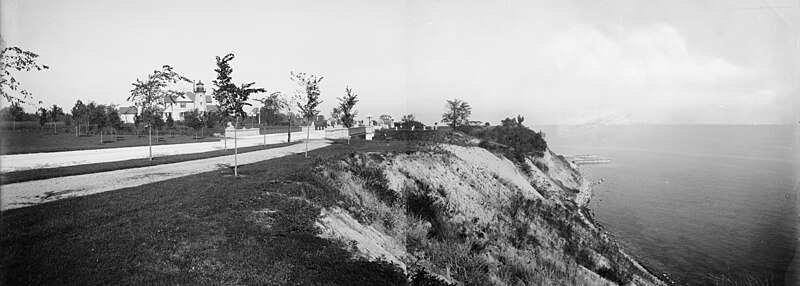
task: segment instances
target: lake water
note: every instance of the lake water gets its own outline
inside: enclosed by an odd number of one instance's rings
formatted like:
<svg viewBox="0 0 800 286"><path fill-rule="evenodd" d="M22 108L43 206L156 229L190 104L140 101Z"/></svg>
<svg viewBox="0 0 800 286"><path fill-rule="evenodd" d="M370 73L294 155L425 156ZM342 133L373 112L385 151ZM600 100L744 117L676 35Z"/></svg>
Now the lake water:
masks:
<svg viewBox="0 0 800 286"><path fill-rule="evenodd" d="M658 272L666 273L680 282L692 285L709 283L709 275L748 275L772 280L778 285L796 285L798 280L784 280L797 275L798 262L792 262L798 242L798 193L800 189L800 129L796 126L754 126L696 125L689 126L534 126L545 132L550 149L559 154L594 154L611 159L611 164L581 166L582 171L592 180L605 180L595 188L595 195L590 205L598 222L621 242L630 253Z"/></svg>

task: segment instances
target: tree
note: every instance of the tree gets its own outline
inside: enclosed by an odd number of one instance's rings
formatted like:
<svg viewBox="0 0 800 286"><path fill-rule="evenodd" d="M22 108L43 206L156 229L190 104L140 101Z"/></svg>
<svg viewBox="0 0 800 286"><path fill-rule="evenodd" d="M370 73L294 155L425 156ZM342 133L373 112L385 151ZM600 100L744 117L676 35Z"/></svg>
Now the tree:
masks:
<svg viewBox="0 0 800 286"><path fill-rule="evenodd" d="M342 123L345 127L349 128L353 127L355 117L358 113L358 111L353 109L355 105L358 101L357 96L348 86L345 91L346 91L346 96L339 98L339 108L341 112L341 119Z"/></svg>
<svg viewBox="0 0 800 286"><path fill-rule="evenodd" d="M195 130L195 141L197 138L197 131L201 129L205 126L206 122L203 122L202 117L199 112L197 108L188 112L184 113L184 121L186 125Z"/></svg>
<svg viewBox="0 0 800 286"><path fill-rule="evenodd" d="M468 124L471 113L471 108L468 103L458 99L454 99L452 100L448 100L445 106L446 110L442 117L442 122L447 123L455 130L458 126L462 126Z"/></svg>
<svg viewBox="0 0 800 286"><path fill-rule="evenodd" d="M386 125L390 127L391 127L392 124L394 120L393 120L392 116L385 114L383 114L379 116L379 123L382 125Z"/></svg>
<svg viewBox="0 0 800 286"><path fill-rule="evenodd" d="M123 123L121 119L121 117L117 109L112 107L107 109L107 113L106 116L108 123L109 126L112 127L112 131L114 131L114 140L116 143L117 139L117 135L118 131L122 129Z"/></svg>
<svg viewBox="0 0 800 286"><path fill-rule="evenodd" d="M258 100L263 105L260 109L260 115L265 125L275 125L279 122L280 116L280 111L284 109L287 105L287 101L281 92L273 92L268 96L262 99Z"/></svg>
<svg viewBox="0 0 800 286"><path fill-rule="evenodd" d="M333 108L332 111L330 115L332 120L334 124L342 124L342 119L341 121L342 115L342 111L340 107L338 106L337 106Z"/></svg>
<svg viewBox="0 0 800 286"><path fill-rule="evenodd" d="M94 111L97 107L97 104L92 101L93 102L88 102L90 103L86 105L85 116L84 121L85 119L86 125L86 133L89 134L89 126L92 120L91 119L92 115Z"/></svg>
<svg viewBox="0 0 800 286"><path fill-rule="evenodd" d="M48 116L47 114L48 112L46 108L40 107L37 112L38 117L41 130L41 133L43 133L43 126L46 124Z"/></svg>
<svg viewBox="0 0 800 286"><path fill-rule="evenodd" d="M408 130L417 129L424 129L424 124L415 120L415 115L413 114L409 114L403 116L399 125L400 129Z"/></svg>
<svg viewBox="0 0 800 286"><path fill-rule="evenodd" d="M176 72L168 65L164 65L161 70L156 70L144 80L136 79L136 82L132 83L135 88L131 90L131 94L126 100L131 101L140 109L140 120L147 123L149 140L149 157L152 161L152 125L155 118L153 116L159 113L159 107L163 106L165 108L164 98L183 95L183 92L167 89L167 85L177 83L182 81L192 83L192 81Z"/></svg>
<svg viewBox="0 0 800 286"><path fill-rule="evenodd" d="M213 129L216 123L220 122L222 120L218 112L212 111L208 111L202 114L202 121L205 125L204 129L205 128ZM201 132L201 136L204 136L203 131L202 129Z"/></svg>
<svg viewBox="0 0 800 286"><path fill-rule="evenodd" d="M218 55L216 58L217 69L214 70L217 72L217 79L213 81L216 87L213 92L213 96L220 103L220 112L226 115L235 117L236 121L234 128L234 142L235 146L234 151L234 175L238 177L238 154L236 130L238 127L240 117L246 117L247 115L243 108L252 105L246 102L251 94L255 93L266 92L264 88L253 88L254 82L242 84L239 87L232 83L232 79L230 75L233 71L228 62L234 59L234 54L230 53L221 59Z"/></svg>
<svg viewBox="0 0 800 286"><path fill-rule="evenodd" d="M59 118L63 113L63 109L54 104L51 108L48 113L51 123L53 127L54 134L56 134L56 124L59 120Z"/></svg>
<svg viewBox="0 0 800 286"><path fill-rule="evenodd" d="M29 51L26 51L18 47L6 47L4 42L0 37L0 58L2 68L0 74L0 93L9 103L21 103L32 98L31 93L20 87L19 82L11 74L10 70L23 71L28 71L35 70L39 71L50 68L45 65L39 65L36 61L39 55ZM9 93L11 91L15 91L23 97L20 98ZM39 105L43 102L38 101Z"/></svg>
<svg viewBox="0 0 800 286"><path fill-rule="evenodd" d="M171 131L174 126L174 122L175 124L173 117L172 118L172 113L170 112L171 113L167 113L167 117L166 122L165 121L167 127L170 132L170 135L168 136L172 137L171 132Z"/></svg>
<svg viewBox="0 0 800 286"><path fill-rule="evenodd" d="M139 138L139 129L141 122L141 118L138 113L136 114L134 114L134 119L133 117L134 125L136 132L137 138Z"/></svg>
<svg viewBox="0 0 800 286"><path fill-rule="evenodd" d="M313 75L308 76L304 73L297 73L291 72L291 79L294 81L304 89L305 95L306 103L301 105L298 101L297 105L301 113L308 123L306 144L305 149L305 157L308 157L308 142L310 135L310 127L312 120L319 112L316 107L323 102L319 100L321 93L319 87L319 83L324 77L317 77ZM301 94L304 92L299 90L298 89L297 94Z"/></svg>
<svg viewBox="0 0 800 286"><path fill-rule="evenodd" d="M86 112L87 110L86 105L83 104L81 100L77 100L71 111L71 117L72 119L75 124L76 130L76 137L80 136L79 135L79 128L80 122L84 122L83 121L86 116Z"/></svg>
<svg viewBox="0 0 800 286"><path fill-rule="evenodd" d="M12 102L8 109L8 111L7 115L12 122L12 131L15 131L15 125L16 121L21 120L25 113L19 102Z"/></svg>
<svg viewBox="0 0 800 286"><path fill-rule="evenodd" d="M262 106L259 110L259 116L265 121L263 121L265 125L276 125L279 121L281 117L280 111L286 107L287 103L286 99L281 92L274 92L266 97L257 101L262 102ZM264 135L264 143L266 146L266 132Z"/></svg>
<svg viewBox="0 0 800 286"><path fill-rule="evenodd" d="M412 112L412 114L404 115L401 120L401 122L408 122L417 121L415 120L415 116Z"/></svg>
<svg viewBox="0 0 800 286"><path fill-rule="evenodd" d="M156 142L159 142L160 138L159 133L159 131L163 129L163 128L166 124L165 120L163 118L163 113L159 110L157 110L153 115L152 126L155 127L156 133Z"/></svg>
<svg viewBox="0 0 800 286"><path fill-rule="evenodd" d="M104 143L103 138L103 129L107 126L109 122L107 116L106 110L106 106L101 104L96 106L92 101L89 105L94 107L90 110L89 119L92 124L96 125L100 133L100 144Z"/></svg>

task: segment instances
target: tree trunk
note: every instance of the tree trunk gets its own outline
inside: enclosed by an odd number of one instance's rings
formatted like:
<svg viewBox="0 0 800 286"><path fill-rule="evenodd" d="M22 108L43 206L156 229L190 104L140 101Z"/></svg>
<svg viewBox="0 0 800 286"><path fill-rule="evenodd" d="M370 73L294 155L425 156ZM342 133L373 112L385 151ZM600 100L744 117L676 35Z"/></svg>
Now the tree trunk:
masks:
<svg viewBox="0 0 800 286"><path fill-rule="evenodd" d="M237 115L236 120L236 124L234 127L234 152L235 166L234 164L235 177L238 177L238 153L237 136L237 132L236 125L237 127L239 123L239 119Z"/></svg>
<svg viewBox="0 0 800 286"><path fill-rule="evenodd" d="M75 134L77 139L79 136L79 124L76 124L76 132Z"/></svg>
<svg viewBox="0 0 800 286"><path fill-rule="evenodd" d="M152 151L152 126L148 125L148 130L149 136L148 134L149 142L149 160L153 160Z"/></svg>
<svg viewBox="0 0 800 286"><path fill-rule="evenodd" d="M102 144L104 143L103 138L103 132L104 131L100 130L100 143Z"/></svg>
<svg viewBox="0 0 800 286"><path fill-rule="evenodd" d="M15 131L15 124L16 120L15 119L11 120L13 121L12 126L12 132Z"/></svg>
<svg viewBox="0 0 800 286"><path fill-rule="evenodd" d="M290 116L288 123L289 121L287 132L288 139L287 137L287 143L290 143L291 141L291 113Z"/></svg>
<svg viewBox="0 0 800 286"><path fill-rule="evenodd" d="M305 147L305 157L308 158L308 143L310 135L310 128L311 122L309 122L309 124L307 126L307 135Z"/></svg>

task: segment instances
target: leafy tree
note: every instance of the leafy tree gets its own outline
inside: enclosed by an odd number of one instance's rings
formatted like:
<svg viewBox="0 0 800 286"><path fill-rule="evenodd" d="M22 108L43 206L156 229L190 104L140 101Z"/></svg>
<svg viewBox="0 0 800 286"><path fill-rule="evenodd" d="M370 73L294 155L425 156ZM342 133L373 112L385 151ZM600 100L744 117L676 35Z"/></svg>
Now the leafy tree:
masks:
<svg viewBox="0 0 800 286"><path fill-rule="evenodd" d="M522 123L524 120L524 116L523 118L520 114L515 118L506 118L502 120L501 121L501 125L504 127L523 127Z"/></svg>
<svg viewBox="0 0 800 286"><path fill-rule="evenodd" d="M57 133L56 130L56 124L59 120L59 118L63 113L63 109L54 104L51 108L48 113L51 123L53 127L54 134Z"/></svg>
<svg viewBox="0 0 800 286"><path fill-rule="evenodd" d="M83 122L87 114L87 107L83 103L81 100L77 100L71 111L71 117L76 126L76 137L80 136L79 135L79 128L80 122Z"/></svg>
<svg viewBox="0 0 800 286"><path fill-rule="evenodd" d="M8 109L7 115L12 122L12 131L15 131L15 125L16 121L21 120L25 113L19 102L12 102Z"/></svg>
<svg viewBox="0 0 800 286"><path fill-rule="evenodd" d="M266 97L257 101L262 102L262 107L258 109L260 117L264 119L263 123L268 126L277 124L281 118L280 111L286 107L287 103L284 97L281 92L274 92ZM264 143L266 146L266 133L264 133Z"/></svg>
<svg viewBox="0 0 800 286"><path fill-rule="evenodd" d="M515 118L506 118L502 120L500 126L478 129L469 134L482 139L482 147L489 149L499 149L498 151L504 152L507 158L519 164L525 170L529 168L525 160L527 156L537 156L541 157L547 149L547 144L544 138L545 134L541 132L535 132L523 125L525 118L519 115ZM490 141L494 141L502 145L486 144Z"/></svg>
<svg viewBox="0 0 800 286"><path fill-rule="evenodd" d="M48 116L48 112L46 108L40 107L37 112L39 122L41 131L42 134L43 132L43 126L46 124Z"/></svg>
<svg viewBox="0 0 800 286"><path fill-rule="evenodd" d="M92 115L94 111L98 106L95 102L91 101L86 106L86 114L85 118L86 126L86 133L89 134L89 127L92 121Z"/></svg>
<svg viewBox="0 0 800 286"><path fill-rule="evenodd" d="M157 110L153 115L152 123L151 123L154 128L155 126L156 134L156 142L160 141L159 131L163 129L163 128L166 124L165 120L163 118L163 113L159 110Z"/></svg>
<svg viewBox="0 0 800 286"><path fill-rule="evenodd" d="M136 131L137 139L139 136L139 129L141 122L141 118L138 113L136 114L134 114L134 119L133 117L134 125Z"/></svg>
<svg viewBox="0 0 800 286"><path fill-rule="evenodd" d="M263 119L264 125L277 125L280 119L280 113L286 106L288 104L286 99L281 92L273 92L268 96L262 99L258 100L263 105L260 109L260 115Z"/></svg>
<svg viewBox="0 0 800 286"><path fill-rule="evenodd" d="M304 89L306 102L305 104L300 104L298 101L297 105L301 113L308 123L306 144L305 149L305 157L308 157L308 142L310 135L310 127L312 120L319 112L317 109L318 105L322 103L319 99L321 92L319 88L319 83L324 77L317 77L313 75L308 76L304 73L297 73L291 72L291 79L294 81ZM298 94L302 94L303 91L297 90Z"/></svg>
<svg viewBox="0 0 800 286"><path fill-rule="evenodd" d="M100 134L100 144L104 143L103 138L103 130L109 123L106 112L106 106L101 104L96 105L92 102L88 105L92 107L90 111L89 116L90 123L96 125Z"/></svg>
<svg viewBox="0 0 800 286"><path fill-rule="evenodd" d="M50 68L45 65L39 65L36 61L39 55L29 51L26 51L18 47L6 47L4 42L0 37L0 60L1 64L0 81L0 93L9 103L22 103L29 99L33 99L30 92L20 87L19 82L11 75L11 70L22 71L28 71L35 70L39 71ZM22 98L10 94L9 91L15 91L22 95ZM39 105L43 102L38 101Z"/></svg>
<svg viewBox="0 0 800 286"><path fill-rule="evenodd" d="M393 119L391 115L383 114L379 116L379 123L383 125L391 126L393 122Z"/></svg>
<svg viewBox="0 0 800 286"><path fill-rule="evenodd" d="M341 120L343 125L348 128L353 127L355 117L359 111L353 109L355 105L358 101L357 94L353 93L349 87L346 87L346 96L339 98L339 109L341 112Z"/></svg>
<svg viewBox="0 0 800 286"><path fill-rule="evenodd" d="M173 128L175 123L171 112L169 113L167 113L166 125L169 131L170 131L170 135L168 136L172 137L171 133L172 129Z"/></svg>
<svg viewBox="0 0 800 286"><path fill-rule="evenodd" d="M412 112L412 114L404 115L401 120L401 122L406 122L417 121L415 120L415 116Z"/></svg>
<svg viewBox="0 0 800 286"><path fill-rule="evenodd" d="M116 143L117 139L117 135L118 131L122 129L123 125L123 122L117 108L108 108L107 111L106 117L108 121L108 125L113 129L111 130L115 132L114 136L114 140Z"/></svg>
<svg viewBox="0 0 800 286"><path fill-rule="evenodd" d="M176 72L168 65L164 65L161 70L156 70L144 80L136 79L136 82L132 83L135 88L131 90L131 94L126 100L134 102L140 112L140 120L147 123L149 140L149 157L152 161L152 129L155 117L161 107L166 108L164 97L181 96L183 92L167 89L168 85L177 83L182 81L192 83L192 81Z"/></svg>
<svg viewBox="0 0 800 286"><path fill-rule="evenodd" d="M222 118L220 117L218 112L212 111L208 111L202 114L202 120L205 125L204 129L205 128L211 129L212 131L215 126L215 124L221 122ZM204 136L203 130L201 130L201 136Z"/></svg>
<svg viewBox="0 0 800 286"><path fill-rule="evenodd" d="M195 130L195 139L197 139L197 131L202 129L206 124L207 123L203 122L202 117L198 110L199 109L195 109L184 113L184 121L186 125Z"/></svg>
<svg viewBox="0 0 800 286"><path fill-rule="evenodd" d="M469 122L469 117L471 114L471 108L468 103L458 99L454 99L452 100L447 100L446 109L445 113L442 116L442 120L441 122L449 124L454 130L459 126L467 125Z"/></svg>
<svg viewBox="0 0 800 286"><path fill-rule="evenodd" d="M334 123L335 124L342 124L342 119L341 121L342 115L342 111L340 107L336 106L337 107L334 107L330 115L332 120Z"/></svg>
<svg viewBox="0 0 800 286"><path fill-rule="evenodd" d="M217 79L213 81L216 87L213 92L213 96L220 103L220 112L228 116L233 116L237 122L234 128L238 128L240 118L248 116L244 110L244 106L251 106L246 102L251 94L267 91L262 88L253 88L254 82L242 84L237 87L232 81L231 74L233 70L228 62L234 59L234 54L231 53L222 58L218 56L216 58L217 69L214 70L217 72ZM234 155L235 162L234 167L234 175L238 177L238 149L236 132L234 132L234 142L235 146Z"/></svg>

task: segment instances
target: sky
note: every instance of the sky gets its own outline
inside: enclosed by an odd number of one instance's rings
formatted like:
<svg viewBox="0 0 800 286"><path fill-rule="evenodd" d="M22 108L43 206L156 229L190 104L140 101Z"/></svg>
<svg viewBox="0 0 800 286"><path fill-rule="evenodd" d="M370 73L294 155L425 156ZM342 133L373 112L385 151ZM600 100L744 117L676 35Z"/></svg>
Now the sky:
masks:
<svg viewBox="0 0 800 286"><path fill-rule="evenodd" d="M159 1L1 0L0 5L0 32L7 46L17 46L40 54L39 62L52 67L46 71L15 73L16 80L46 106L56 104L69 111L77 100L126 106L132 83L166 64L190 79L203 81L209 90L213 88L215 57L235 53L232 76L235 83L255 82L268 90L292 94L299 87L290 80L290 70L323 77L320 109L326 117L349 85L359 97L358 116L388 114L397 119L410 112L427 125L440 120L447 100L458 98L472 105L471 119L498 124L502 118L523 115L528 124L796 124L800 119L800 0L664 1L485 1L479 0L433 1ZM189 90L192 84L184 83L173 88ZM39 106L31 104L24 107L31 113Z"/></svg>

